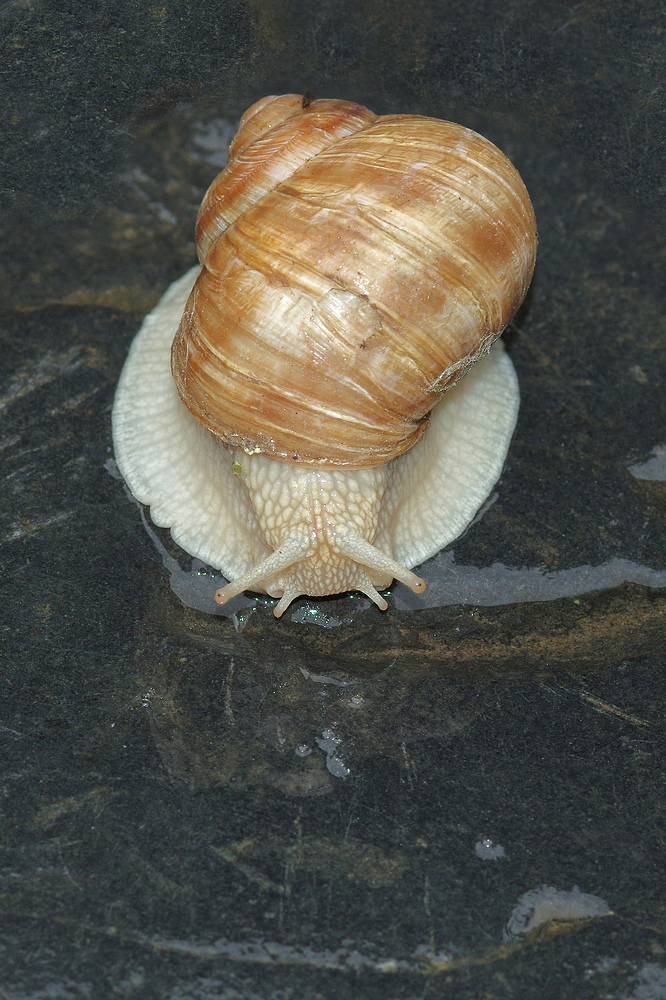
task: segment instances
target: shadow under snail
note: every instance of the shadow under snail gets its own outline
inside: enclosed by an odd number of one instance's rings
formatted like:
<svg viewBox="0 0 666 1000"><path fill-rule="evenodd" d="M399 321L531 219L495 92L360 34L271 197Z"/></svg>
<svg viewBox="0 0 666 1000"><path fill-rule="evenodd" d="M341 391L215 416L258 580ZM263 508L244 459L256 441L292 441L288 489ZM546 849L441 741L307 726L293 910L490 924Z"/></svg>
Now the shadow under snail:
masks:
<svg viewBox="0 0 666 1000"><path fill-rule="evenodd" d="M519 397L515 372L498 337L521 304L531 280L536 250L536 221L526 188L511 162L487 139L457 124L413 115L377 116L355 103L333 100L304 101L301 94L262 98L245 112L230 148L228 165L210 185L197 216L196 239L200 263L170 287L135 337L120 379L112 412L116 462L132 493L186 551L218 569L232 582L215 594L219 604L247 589L277 597L276 617L299 595L322 596L358 589L385 610L381 591L396 578L419 594L426 583L411 571L463 532L499 477L517 416Z"/></svg>

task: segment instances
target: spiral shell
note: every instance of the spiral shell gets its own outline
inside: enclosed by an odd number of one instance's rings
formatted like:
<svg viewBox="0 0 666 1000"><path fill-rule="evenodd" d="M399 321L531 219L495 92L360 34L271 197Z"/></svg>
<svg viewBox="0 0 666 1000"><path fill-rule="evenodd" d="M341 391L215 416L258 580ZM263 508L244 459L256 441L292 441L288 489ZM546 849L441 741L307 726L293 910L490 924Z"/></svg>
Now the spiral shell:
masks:
<svg viewBox="0 0 666 1000"><path fill-rule="evenodd" d="M409 448L426 428L429 413L443 391L487 351L522 302L533 272L537 228L529 197L517 170L491 142L458 124L412 115L378 116L357 104L333 100L313 101L306 109L299 94L260 100L246 112L230 150L229 164L207 190L197 222L197 249L203 267L191 293L172 350L172 370L180 398L200 422L233 447L287 461L356 468L383 464Z"/></svg>

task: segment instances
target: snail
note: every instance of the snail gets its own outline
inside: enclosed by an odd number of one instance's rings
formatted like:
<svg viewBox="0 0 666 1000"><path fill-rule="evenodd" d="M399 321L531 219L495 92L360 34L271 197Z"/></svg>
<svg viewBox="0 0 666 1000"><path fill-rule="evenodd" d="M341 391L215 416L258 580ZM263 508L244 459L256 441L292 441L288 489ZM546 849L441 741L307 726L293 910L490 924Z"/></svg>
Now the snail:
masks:
<svg viewBox="0 0 666 1000"><path fill-rule="evenodd" d="M360 591L385 610L388 602L378 593L397 578L418 594L426 585L412 570L462 533L499 478L515 424L519 397L515 371L498 338L522 302L532 277L536 248L536 224L529 196L515 167L491 142L461 125L411 114L378 116L356 103L288 95L261 99L244 113L224 170L212 181L199 210L195 235L200 264L172 284L135 337L118 385L112 416L116 461L130 491L186 551L221 571L230 582L214 595L220 604L247 589L280 599L273 613L279 617L296 597Z"/></svg>

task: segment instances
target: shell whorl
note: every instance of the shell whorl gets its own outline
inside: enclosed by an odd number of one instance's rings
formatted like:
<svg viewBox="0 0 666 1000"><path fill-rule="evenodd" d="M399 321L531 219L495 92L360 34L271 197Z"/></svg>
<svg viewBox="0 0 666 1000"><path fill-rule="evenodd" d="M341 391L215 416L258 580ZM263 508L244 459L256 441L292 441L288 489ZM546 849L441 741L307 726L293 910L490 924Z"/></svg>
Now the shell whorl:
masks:
<svg viewBox="0 0 666 1000"><path fill-rule="evenodd" d="M361 106L343 101L315 101L304 110L299 94L261 100L246 112L230 149L229 163L204 196L197 223L197 247L203 267L188 302L172 351L172 369L181 398L199 420L230 444L282 460L356 467L378 465L403 452L418 438L439 395L489 348L521 303L531 279L536 247L536 226L529 197L515 168L492 143L460 125L406 114L378 117Z"/></svg>

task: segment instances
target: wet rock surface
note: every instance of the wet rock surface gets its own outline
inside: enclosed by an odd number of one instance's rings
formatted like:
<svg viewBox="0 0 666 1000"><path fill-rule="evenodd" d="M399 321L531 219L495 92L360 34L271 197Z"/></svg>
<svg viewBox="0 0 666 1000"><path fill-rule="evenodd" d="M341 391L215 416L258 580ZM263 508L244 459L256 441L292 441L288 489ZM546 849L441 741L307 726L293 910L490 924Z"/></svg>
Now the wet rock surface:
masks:
<svg viewBox="0 0 666 1000"><path fill-rule="evenodd" d="M660 5L524 3L503 4L271 4L138 7L121 3L81 16L38 3L9 4L3 13L5 61L16 70L3 84L14 141L4 149L0 419L3 663L0 675L2 830L0 845L0 986L8 997L322 998L523 996L641 998L666 996L664 731L666 610L665 315L663 44L666 22ZM269 599L241 598L224 614L209 614L215 576L147 522L113 473L109 416L115 385L134 332L170 282L193 263L193 218L243 109L262 94L305 90L362 101L378 113L409 111L457 120L489 136L514 159L533 197L540 229L540 255L530 297L505 337L521 383L521 413L505 469L485 512L452 547L422 567L430 586L421 602L396 586L385 615L358 596L299 601L276 623Z"/></svg>

